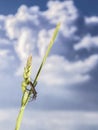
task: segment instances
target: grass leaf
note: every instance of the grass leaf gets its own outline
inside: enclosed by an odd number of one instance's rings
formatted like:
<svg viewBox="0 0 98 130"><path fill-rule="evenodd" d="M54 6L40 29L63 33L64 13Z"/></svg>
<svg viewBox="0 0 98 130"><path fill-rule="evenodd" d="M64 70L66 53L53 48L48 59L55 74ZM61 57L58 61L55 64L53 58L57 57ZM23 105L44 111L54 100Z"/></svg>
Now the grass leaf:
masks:
<svg viewBox="0 0 98 130"><path fill-rule="evenodd" d="M58 23L55 29L52 37L49 44L45 54L43 58L42 62L37 73L33 84L34 84L35 87L36 82L37 82L42 68L45 63L46 60L51 49L53 45L57 35L60 27L60 23Z"/></svg>

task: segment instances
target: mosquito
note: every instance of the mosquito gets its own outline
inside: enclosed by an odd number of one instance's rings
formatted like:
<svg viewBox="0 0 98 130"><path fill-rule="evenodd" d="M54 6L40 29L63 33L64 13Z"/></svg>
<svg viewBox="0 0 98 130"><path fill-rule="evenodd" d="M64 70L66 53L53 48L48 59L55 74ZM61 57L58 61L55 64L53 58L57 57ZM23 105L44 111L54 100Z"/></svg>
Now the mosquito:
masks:
<svg viewBox="0 0 98 130"><path fill-rule="evenodd" d="M37 92L35 88L36 84L34 87L34 85L30 80L29 84L31 88L29 91L31 91L33 95L31 98L31 100L34 99L36 99L37 95Z"/></svg>

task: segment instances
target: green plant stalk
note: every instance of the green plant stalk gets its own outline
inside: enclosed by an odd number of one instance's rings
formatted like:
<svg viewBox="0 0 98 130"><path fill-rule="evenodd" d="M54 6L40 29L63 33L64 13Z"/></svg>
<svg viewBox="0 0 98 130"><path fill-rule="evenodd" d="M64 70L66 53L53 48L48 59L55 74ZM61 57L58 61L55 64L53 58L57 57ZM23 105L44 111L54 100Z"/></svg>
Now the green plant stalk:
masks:
<svg viewBox="0 0 98 130"><path fill-rule="evenodd" d="M16 124L16 126L15 130L19 130L20 129L21 121L22 123L23 114L29 99L29 93L25 92L22 97L21 106L17 119Z"/></svg>
<svg viewBox="0 0 98 130"><path fill-rule="evenodd" d="M31 72L32 62L32 56L30 55L27 60L27 63L25 68L24 66L24 71L23 75L24 81L22 83L22 89L23 95L21 101L21 107L16 121L16 125L15 130L19 130L20 128L21 123L23 116L24 111L29 99L29 94L26 90L26 88L29 84Z"/></svg>
<svg viewBox="0 0 98 130"><path fill-rule="evenodd" d="M60 27L60 23L58 23L55 29L52 37L49 44L45 54L44 56L41 64L38 71L34 80L34 84L33 82L34 86L37 86L35 84L37 83L41 70L43 66L44 65L47 58L51 49L53 45L57 35Z"/></svg>
<svg viewBox="0 0 98 130"><path fill-rule="evenodd" d="M21 107L17 118L15 130L20 130L20 127L23 116L24 111L29 100L30 96L32 93L31 89L28 93L26 90L26 89L29 84L31 71L31 66L32 56L28 56L30 57L28 58L26 67L24 69L24 75L23 73L24 81L22 83L22 90L23 94L21 102ZM58 33L60 27L60 23L58 23L53 34L52 39L51 39L48 47L46 51L45 56L44 56L41 64L34 80L33 84L35 87L38 80L39 76L39 75L43 66L44 65L50 51L52 47Z"/></svg>
<svg viewBox="0 0 98 130"><path fill-rule="evenodd" d="M20 129L20 125L22 120L23 114L26 106L21 106L17 119L16 123L16 127L15 130L19 130Z"/></svg>

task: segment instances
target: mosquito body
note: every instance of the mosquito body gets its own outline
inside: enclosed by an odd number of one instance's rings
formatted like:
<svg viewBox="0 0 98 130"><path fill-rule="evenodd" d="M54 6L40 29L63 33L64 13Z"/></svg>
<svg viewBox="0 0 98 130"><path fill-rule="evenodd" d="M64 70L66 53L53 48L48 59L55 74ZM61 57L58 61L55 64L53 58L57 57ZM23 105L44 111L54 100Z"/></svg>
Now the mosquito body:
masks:
<svg viewBox="0 0 98 130"><path fill-rule="evenodd" d="M31 98L34 99L36 99L37 95L37 93L35 89L35 87L31 81L30 80L29 84L31 88L31 91L33 95Z"/></svg>

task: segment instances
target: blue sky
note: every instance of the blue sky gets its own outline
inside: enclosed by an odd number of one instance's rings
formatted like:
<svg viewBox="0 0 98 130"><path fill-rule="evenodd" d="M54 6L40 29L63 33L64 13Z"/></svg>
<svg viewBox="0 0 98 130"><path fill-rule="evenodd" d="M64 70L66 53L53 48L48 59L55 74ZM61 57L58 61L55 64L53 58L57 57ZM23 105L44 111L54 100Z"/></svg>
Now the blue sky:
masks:
<svg viewBox="0 0 98 130"><path fill-rule="evenodd" d="M9 14L11 14L16 13L17 9L23 4L27 5L29 7L35 5L36 5L40 6L40 10L44 10L48 7L46 7L46 2L47 4L48 0L35 0L37 1L33 0L6 0L8 1L4 0L0 0L0 13L2 14L6 14L4 15ZM92 1L94 0L74 0L75 6L85 15L89 15L87 16L94 15L98 15L98 11L97 7L98 1L96 0ZM65 0L61 0L59 1L63 1Z"/></svg>
<svg viewBox="0 0 98 130"><path fill-rule="evenodd" d="M46 6L47 0L36 0L38 1L32 0L33 1L29 0L30 1L26 0L6 0L8 1L4 0L1 0L0 3L0 13L7 14L15 14L17 10L20 6L24 4L28 6L28 7L36 5L40 6L41 11L42 10L46 9Z"/></svg>
<svg viewBox="0 0 98 130"><path fill-rule="evenodd" d="M66 1L62 0L61 1L49 0L10 0L6 1L2 0L0 2L0 81L1 85L0 92L0 125L0 129L6 130L10 129L14 129L16 117L20 106L21 96L21 86L23 69L29 54L32 54L33 58L32 80L36 74L46 49L48 45L54 29L57 23L61 21L61 27L57 38L49 56L43 69L41 73L37 87L38 96L36 101L29 103L26 112L21 129L28 128L32 129L41 130L51 130L49 129L64 130L81 130L81 128L84 130L98 130L98 123L97 125L98 118L98 8L97 10L98 0L80 0L70 0ZM9 118L12 119L9 122Z"/></svg>

